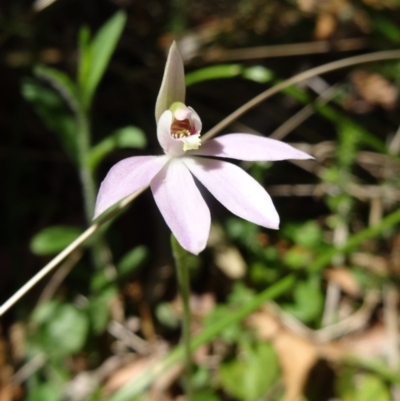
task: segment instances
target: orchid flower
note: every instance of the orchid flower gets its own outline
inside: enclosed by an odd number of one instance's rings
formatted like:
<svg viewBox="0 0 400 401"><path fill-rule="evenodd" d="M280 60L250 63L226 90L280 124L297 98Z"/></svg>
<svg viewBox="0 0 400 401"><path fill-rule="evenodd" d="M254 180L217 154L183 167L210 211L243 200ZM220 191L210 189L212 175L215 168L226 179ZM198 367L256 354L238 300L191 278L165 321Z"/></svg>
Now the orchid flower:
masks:
<svg viewBox="0 0 400 401"><path fill-rule="evenodd" d="M198 115L192 108L185 105L185 86L183 60L174 42L170 49L155 110L158 140L164 152L162 156L140 156L127 158L113 166L101 184L96 203L95 218L124 198L141 189L150 186L156 203L167 224L183 248L196 255L204 249L209 235L211 221L209 209L195 183L193 176L197 178L225 207L237 216L264 227L278 229L279 225L279 216L269 195L259 183L239 167L231 163L215 159L215 157L254 161L273 161L291 159L312 159L309 155L277 140L244 133L227 134L201 143L200 135L202 124Z"/></svg>

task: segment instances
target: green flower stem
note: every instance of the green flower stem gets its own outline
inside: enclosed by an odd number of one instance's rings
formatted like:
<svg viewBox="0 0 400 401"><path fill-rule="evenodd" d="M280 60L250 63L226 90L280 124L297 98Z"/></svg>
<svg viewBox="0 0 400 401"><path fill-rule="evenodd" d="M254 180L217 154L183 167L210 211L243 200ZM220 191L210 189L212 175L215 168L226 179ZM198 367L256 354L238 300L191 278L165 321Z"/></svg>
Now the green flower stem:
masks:
<svg viewBox="0 0 400 401"><path fill-rule="evenodd" d="M97 188L90 165L89 155L90 153L90 126L89 119L86 112L80 109L75 111L76 113L76 120L78 128L78 137L77 142L78 154L79 172L83 196L85 218L88 226L92 225L92 220L94 215L94 211ZM105 250L106 246L107 246L100 235L92 244L91 251L93 264L98 269L103 268L111 263L110 258Z"/></svg>
<svg viewBox="0 0 400 401"><path fill-rule="evenodd" d="M180 245L172 233L171 235L171 241L172 251L176 267L179 290L181 295L183 307L182 323L183 343L185 366L185 381L186 399L189 401L193 401L192 373L191 342L191 335L190 331L191 321L190 307L189 303L190 299L190 278L189 269L186 260L187 253Z"/></svg>
<svg viewBox="0 0 400 401"><path fill-rule="evenodd" d="M96 187L89 163L90 139L90 130L89 121L84 111L78 110L80 111L76 111L76 118L78 129L78 134L77 145L78 151L79 171L83 194L86 221L88 225L91 225L94 213L94 209L96 194Z"/></svg>

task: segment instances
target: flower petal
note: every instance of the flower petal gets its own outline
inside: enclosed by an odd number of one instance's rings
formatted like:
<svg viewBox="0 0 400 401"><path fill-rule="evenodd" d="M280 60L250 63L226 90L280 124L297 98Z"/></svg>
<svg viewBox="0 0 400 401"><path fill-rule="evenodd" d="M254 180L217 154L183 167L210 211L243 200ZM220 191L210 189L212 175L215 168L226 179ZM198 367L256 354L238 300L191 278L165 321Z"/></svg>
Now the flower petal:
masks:
<svg viewBox="0 0 400 401"><path fill-rule="evenodd" d="M230 163L218 160L194 157L186 157L182 159L185 164L193 174L215 197L220 202L230 211L240 217L262 226L275 229L279 229L279 216L275 208L269 195L260 184L244 171L240 168Z"/></svg>
<svg viewBox="0 0 400 401"><path fill-rule="evenodd" d="M110 207L127 196L147 186L153 178L162 168L168 161L170 157L164 156L139 156L125 159L119 162L112 167L101 184L96 202L94 219Z"/></svg>
<svg viewBox="0 0 400 401"><path fill-rule="evenodd" d="M157 127L157 135L160 146L162 147L165 153L171 156L179 156L185 153L183 149L183 144L181 140L173 138L171 135L171 126L173 119L172 111L166 110L162 114L158 122Z"/></svg>
<svg viewBox="0 0 400 401"><path fill-rule="evenodd" d="M161 86L156 103L155 112L156 122L158 122L163 112L169 109L174 102L180 102L184 103L186 90L184 72L184 66L182 58L175 42L173 42L170 48L164 72L164 74Z"/></svg>
<svg viewBox="0 0 400 401"><path fill-rule="evenodd" d="M312 159L313 157L283 142L269 138L250 134L232 134L224 135L208 141L204 142L202 146L197 150L191 152L189 154L207 156L215 156L250 161L272 161L292 159Z"/></svg>
<svg viewBox="0 0 400 401"><path fill-rule="evenodd" d="M204 249L209 235L211 219L209 210L195 183L193 178L186 166L182 163L182 159L172 159L156 176L151 183L151 187L155 201L163 216L167 224L183 248L196 255Z"/></svg>

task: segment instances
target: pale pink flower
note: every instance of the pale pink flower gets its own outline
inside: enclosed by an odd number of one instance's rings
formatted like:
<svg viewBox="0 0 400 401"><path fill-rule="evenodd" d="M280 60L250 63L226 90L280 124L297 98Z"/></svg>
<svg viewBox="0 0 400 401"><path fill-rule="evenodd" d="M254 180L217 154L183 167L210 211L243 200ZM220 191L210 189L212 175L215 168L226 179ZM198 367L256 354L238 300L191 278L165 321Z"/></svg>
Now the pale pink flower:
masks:
<svg viewBox="0 0 400 401"><path fill-rule="evenodd" d="M192 108L185 106L185 90L183 61L174 42L170 50L159 95L156 104L156 115L158 140L165 154L161 156L141 156L124 159L112 167L102 183L98 194L95 211L95 218L113 205L129 195L145 187L150 185L155 201L167 224L183 248L194 254L198 254L205 248L210 229L210 211L194 181L193 176L197 178L225 207L237 216L264 227L276 229L279 227L279 217L270 197L261 185L243 170L231 163L202 156L217 157L253 161L273 161L289 159L311 159L309 155L279 141L254 135L240 133L224 135L201 144L200 136L201 121L198 115Z"/></svg>

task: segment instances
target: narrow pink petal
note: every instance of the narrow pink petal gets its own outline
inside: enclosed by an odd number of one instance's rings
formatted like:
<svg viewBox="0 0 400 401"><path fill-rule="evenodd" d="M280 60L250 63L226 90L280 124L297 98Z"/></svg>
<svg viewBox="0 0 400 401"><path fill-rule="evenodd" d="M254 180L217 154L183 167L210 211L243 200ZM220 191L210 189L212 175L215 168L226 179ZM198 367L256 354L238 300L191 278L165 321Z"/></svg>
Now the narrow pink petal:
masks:
<svg viewBox="0 0 400 401"><path fill-rule="evenodd" d="M182 58L175 42L173 42L170 48L164 72L164 74L161 86L156 103L155 112L156 122L158 122L161 115L164 111L169 109L174 102L185 102L185 94L186 90L184 74L184 66Z"/></svg>
<svg viewBox="0 0 400 401"><path fill-rule="evenodd" d="M167 110L162 113L162 114L157 124L157 134L158 140L165 153L172 156L179 156L184 153L183 148L183 142L178 139L174 139L171 135L171 126L173 117L171 111Z"/></svg>
<svg viewBox="0 0 400 401"><path fill-rule="evenodd" d="M147 186L153 178L170 159L166 156L139 156L125 159L119 162L112 167L101 184L96 202L94 219L98 216L113 205L129 195Z"/></svg>
<svg viewBox="0 0 400 401"><path fill-rule="evenodd" d="M204 249L209 235L210 225L210 213L208 208L196 185L192 176L182 161L182 159L172 159L156 176L151 183L151 187L155 201L163 216L167 224L183 248L196 255Z"/></svg>
<svg viewBox="0 0 400 401"><path fill-rule="evenodd" d="M215 197L220 202L230 211L240 217L262 226L275 229L279 229L279 216L274 206L270 197L261 185L243 170L233 164L218 160L194 157L186 157L182 159L185 164L193 174Z"/></svg>
<svg viewBox="0 0 400 401"><path fill-rule="evenodd" d="M274 161L292 159L312 159L313 157L283 142L265 137L249 134L232 134L224 135L208 141L204 142L202 146L197 150L191 151L190 155L215 156L250 161Z"/></svg>

